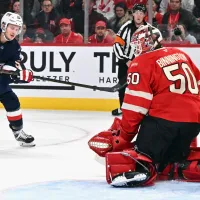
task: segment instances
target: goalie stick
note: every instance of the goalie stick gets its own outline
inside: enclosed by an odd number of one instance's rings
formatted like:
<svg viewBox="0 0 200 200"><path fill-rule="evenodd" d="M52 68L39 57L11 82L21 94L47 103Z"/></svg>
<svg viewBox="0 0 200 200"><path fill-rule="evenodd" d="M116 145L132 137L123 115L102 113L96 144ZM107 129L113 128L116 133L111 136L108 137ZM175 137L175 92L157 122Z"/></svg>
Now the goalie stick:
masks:
<svg viewBox="0 0 200 200"><path fill-rule="evenodd" d="M112 92L116 92L122 89L127 85L126 78L125 76L122 83L118 83L112 87L101 87L95 86L84 84L72 82L68 82L54 79L40 76L33 76L34 79L38 79L47 81L57 83L68 85L80 87L84 88L93 89L94 91L99 90L99 91ZM0 70L0 74L15 75L17 76L19 74L16 72L7 71L3 70Z"/></svg>

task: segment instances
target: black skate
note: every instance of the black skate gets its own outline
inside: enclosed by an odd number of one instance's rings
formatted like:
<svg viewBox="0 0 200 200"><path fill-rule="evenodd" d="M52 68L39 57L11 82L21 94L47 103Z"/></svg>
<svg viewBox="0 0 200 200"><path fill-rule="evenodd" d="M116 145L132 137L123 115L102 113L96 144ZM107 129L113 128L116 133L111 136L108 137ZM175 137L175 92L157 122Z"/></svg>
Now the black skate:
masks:
<svg viewBox="0 0 200 200"><path fill-rule="evenodd" d="M122 115L122 112L120 108L118 108L114 110L113 109L112 114L113 116L117 116Z"/></svg>
<svg viewBox="0 0 200 200"><path fill-rule="evenodd" d="M18 131L13 131L15 138L18 142L19 142L20 146L25 147L33 147L36 145L32 142L34 141L34 137L30 135L27 135L22 129Z"/></svg>
<svg viewBox="0 0 200 200"><path fill-rule="evenodd" d="M143 182L144 183L149 177L149 176L147 172L126 172L119 174L113 178L111 185L115 187L134 187L141 186Z"/></svg>

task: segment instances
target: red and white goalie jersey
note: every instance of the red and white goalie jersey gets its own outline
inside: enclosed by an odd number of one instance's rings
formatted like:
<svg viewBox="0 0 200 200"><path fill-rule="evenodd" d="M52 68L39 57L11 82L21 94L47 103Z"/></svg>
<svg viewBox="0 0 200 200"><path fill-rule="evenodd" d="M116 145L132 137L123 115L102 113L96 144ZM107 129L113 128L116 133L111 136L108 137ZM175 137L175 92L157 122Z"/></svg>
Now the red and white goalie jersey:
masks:
<svg viewBox="0 0 200 200"><path fill-rule="evenodd" d="M129 67L127 80L128 84L125 94L124 101L122 108L123 113L121 125L124 130L128 133L137 133L139 125L144 116L147 115L175 122L195 122L200 123L200 100L198 83L200 85L200 74L199 70L195 65L187 54L180 50L175 48L162 48L151 52L143 54L133 60Z"/></svg>

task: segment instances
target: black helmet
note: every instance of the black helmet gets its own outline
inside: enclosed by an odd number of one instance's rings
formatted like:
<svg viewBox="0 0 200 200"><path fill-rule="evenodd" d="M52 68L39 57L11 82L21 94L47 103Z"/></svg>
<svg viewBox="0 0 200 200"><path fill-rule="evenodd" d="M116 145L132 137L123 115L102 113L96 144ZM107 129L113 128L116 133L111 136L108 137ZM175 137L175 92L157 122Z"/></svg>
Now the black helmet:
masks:
<svg viewBox="0 0 200 200"><path fill-rule="evenodd" d="M146 6L142 4L135 4L133 7L133 14L136 10L137 12L138 10L143 12L146 13L147 11Z"/></svg>

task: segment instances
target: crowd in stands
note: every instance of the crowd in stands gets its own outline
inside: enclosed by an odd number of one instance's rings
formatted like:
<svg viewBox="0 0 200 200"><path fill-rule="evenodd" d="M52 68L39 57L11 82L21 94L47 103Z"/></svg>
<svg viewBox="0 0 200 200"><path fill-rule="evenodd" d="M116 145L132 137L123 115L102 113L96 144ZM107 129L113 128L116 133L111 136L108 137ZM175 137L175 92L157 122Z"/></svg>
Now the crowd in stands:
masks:
<svg viewBox="0 0 200 200"><path fill-rule="evenodd" d="M151 15L147 14L145 19L148 23L149 16L153 16L152 21L153 25L160 29L164 37L164 41L167 43L178 43L195 44L200 43L200 0L88 0L89 2L89 28L88 26L89 34L88 43L113 43L116 35L122 25L127 21L132 19L132 7L137 3L144 4L148 9L150 1L152 1L153 8ZM84 19L85 15L84 10L85 0L23 0L24 7L23 12L24 23L23 28L23 43L41 43L80 44L84 42ZM2 16L5 12L9 11L21 14L20 0L0 0L0 15Z"/></svg>

